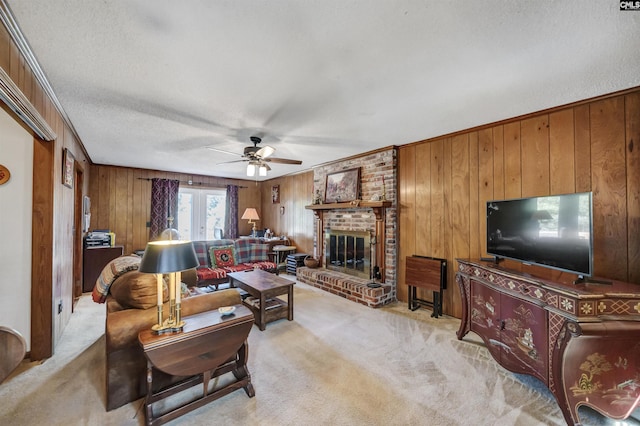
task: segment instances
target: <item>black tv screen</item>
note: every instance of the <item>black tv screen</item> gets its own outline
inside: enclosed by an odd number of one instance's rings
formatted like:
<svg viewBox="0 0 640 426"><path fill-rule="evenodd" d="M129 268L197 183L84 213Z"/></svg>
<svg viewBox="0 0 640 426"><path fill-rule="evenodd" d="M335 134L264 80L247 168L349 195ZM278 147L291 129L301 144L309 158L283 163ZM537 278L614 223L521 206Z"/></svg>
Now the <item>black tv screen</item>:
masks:
<svg viewBox="0 0 640 426"><path fill-rule="evenodd" d="M585 276L592 276L593 259L592 192L581 193L491 201L487 202L487 253L498 258L508 258L526 263L544 266Z"/></svg>

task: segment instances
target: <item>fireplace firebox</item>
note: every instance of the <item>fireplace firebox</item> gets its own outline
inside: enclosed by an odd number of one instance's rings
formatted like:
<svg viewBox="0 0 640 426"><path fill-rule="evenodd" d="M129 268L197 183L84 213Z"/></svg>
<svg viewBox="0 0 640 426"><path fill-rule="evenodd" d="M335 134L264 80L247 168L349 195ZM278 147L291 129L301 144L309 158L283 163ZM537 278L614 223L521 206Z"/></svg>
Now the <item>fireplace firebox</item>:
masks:
<svg viewBox="0 0 640 426"><path fill-rule="evenodd" d="M327 229L325 233L325 268L331 270L367 279L370 278L371 256L370 233L366 231L353 231L331 230Z"/></svg>

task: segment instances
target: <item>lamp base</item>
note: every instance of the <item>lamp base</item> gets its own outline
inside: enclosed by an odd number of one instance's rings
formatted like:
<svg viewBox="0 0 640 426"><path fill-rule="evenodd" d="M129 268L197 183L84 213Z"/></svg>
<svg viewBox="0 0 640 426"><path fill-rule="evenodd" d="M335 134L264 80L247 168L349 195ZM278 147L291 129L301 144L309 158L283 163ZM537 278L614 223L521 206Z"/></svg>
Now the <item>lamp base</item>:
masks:
<svg viewBox="0 0 640 426"><path fill-rule="evenodd" d="M156 334L162 334L167 333L178 332L182 331L186 321L174 322L169 322L168 320L161 324L156 324L152 326L152 331Z"/></svg>
<svg viewBox="0 0 640 426"><path fill-rule="evenodd" d="M378 288L382 286L381 284L374 282L370 282L372 283L366 283L367 287L372 288Z"/></svg>

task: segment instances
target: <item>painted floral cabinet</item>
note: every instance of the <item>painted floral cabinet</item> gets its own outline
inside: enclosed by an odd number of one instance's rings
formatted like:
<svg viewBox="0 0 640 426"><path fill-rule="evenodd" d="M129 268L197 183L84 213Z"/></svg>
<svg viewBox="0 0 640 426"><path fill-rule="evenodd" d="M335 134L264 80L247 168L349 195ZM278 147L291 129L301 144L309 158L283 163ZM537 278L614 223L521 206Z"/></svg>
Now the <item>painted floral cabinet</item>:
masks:
<svg viewBox="0 0 640 426"><path fill-rule="evenodd" d="M471 287L471 330L481 336L492 355L502 366L513 372L535 376L547 384L548 380L548 360L546 320L546 311L541 307L503 293L483 284L479 281L473 280Z"/></svg>
<svg viewBox="0 0 640 426"><path fill-rule="evenodd" d="M567 321L561 331L558 341L558 349L555 354L553 375L559 383L563 383L562 392L557 395L558 402L562 405L566 405L571 412L571 417L577 419L577 406L584 404L597 409L609 417L618 419L627 418L640 401L640 332L637 325L630 321L609 321L605 323L579 323Z"/></svg>
<svg viewBox="0 0 640 426"><path fill-rule="evenodd" d="M532 375L543 381L554 395L568 425L580 425L578 406L587 405L611 419L626 419L640 403L640 286L613 280L610 285L592 284L569 284L551 281L523 274L489 262L459 259L456 280L460 288L463 308L461 324L456 336L461 340L470 330L479 335L496 361L510 371Z"/></svg>

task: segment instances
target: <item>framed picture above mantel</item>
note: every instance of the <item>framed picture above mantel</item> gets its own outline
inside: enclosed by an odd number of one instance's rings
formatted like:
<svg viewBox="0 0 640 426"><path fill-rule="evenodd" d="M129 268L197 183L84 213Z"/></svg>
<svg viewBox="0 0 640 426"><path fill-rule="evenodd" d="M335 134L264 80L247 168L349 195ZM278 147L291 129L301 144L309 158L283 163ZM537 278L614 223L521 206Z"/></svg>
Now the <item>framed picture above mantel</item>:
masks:
<svg viewBox="0 0 640 426"><path fill-rule="evenodd" d="M337 203L353 201L359 199L360 189L360 168L354 168L352 169L339 171L327 174L326 179L324 203Z"/></svg>

